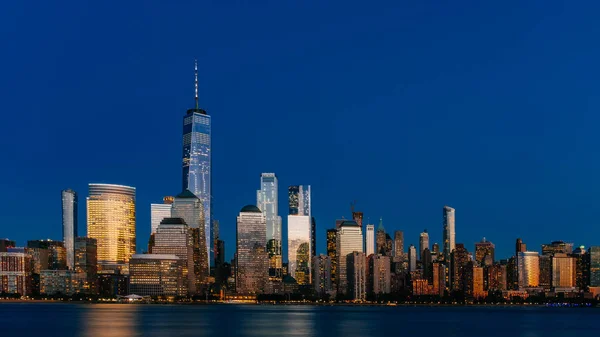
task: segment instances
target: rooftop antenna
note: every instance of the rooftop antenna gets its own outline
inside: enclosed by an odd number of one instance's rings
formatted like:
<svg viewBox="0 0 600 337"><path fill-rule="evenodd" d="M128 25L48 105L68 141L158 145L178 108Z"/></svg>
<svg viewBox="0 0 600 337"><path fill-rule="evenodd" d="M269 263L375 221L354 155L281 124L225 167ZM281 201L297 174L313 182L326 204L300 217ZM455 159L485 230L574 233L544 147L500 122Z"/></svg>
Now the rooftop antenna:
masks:
<svg viewBox="0 0 600 337"><path fill-rule="evenodd" d="M198 94L198 74L197 59L195 59L194 69L195 75L195 106L196 110L199 109Z"/></svg>

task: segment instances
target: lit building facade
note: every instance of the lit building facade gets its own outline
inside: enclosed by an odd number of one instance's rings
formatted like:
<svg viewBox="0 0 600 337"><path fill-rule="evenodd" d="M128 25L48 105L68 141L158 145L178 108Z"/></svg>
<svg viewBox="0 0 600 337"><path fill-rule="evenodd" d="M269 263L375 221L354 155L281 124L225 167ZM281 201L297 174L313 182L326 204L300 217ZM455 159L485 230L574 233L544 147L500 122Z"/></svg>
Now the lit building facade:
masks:
<svg viewBox="0 0 600 337"><path fill-rule="evenodd" d="M576 281L576 285L580 290L585 291L589 285L590 268L590 264L589 255L586 251L585 246L581 246L574 250L574 252L570 255L575 259L576 269L576 275L575 277Z"/></svg>
<svg viewBox="0 0 600 337"><path fill-rule="evenodd" d="M75 263L74 272L77 274L81 274L85 276L83 280L82 291L83 292L91 294L96 294L97 292L98 274L97 276L98 269L97 256L97 242L95 239L86 237L76 237L74 246L75 254Z"/></svg>
<svg viewBox="0 0 600 337"><path fill-rule="evenodd" d="M172 204L151 204L151 234L155 233L162 220L166 218L170 218L172 216L171 211L172 213Z"/></svg>
<svg viewBox="0 0 600 337"><path fill-rule="evenodd" d="M326 233L327 255L331 261L331 279L334 290L337 286L337 260L338 262L337 253L337 227L332 229L328 229Z"/></svg>
<svg viewBox="0 0 600 337"><path fill-rule="evenodd" d="M409 247L408 252L408 267L410 272L416 271L417 269L417 253L416 248L412 243Z"/></svg>
<svg viewBox="0 0 600 337"><path fill-rule="evenodd" d="M443 263L437 262L432 262L432 275L433 295L444 296L446 288L446 267Z"/></svg>
<svg viewBox="0 0 600 337"><path fill-rule="evenodd" d="M15 241L14 241L7 239L0 239L0 252L7 252L7 249L10 248L15 247Z"/></svg>
<svg viewBox="0 0 600 337"><path fill-rule="evenodd" d="M492 242L488 242L484 237L480 242L475 244L475 259L480 266L488 266L492 265L495 261L495 246Z"/></svg>
<svg viewBox="0 0 600 337"><path fill-rule="evenodd" d="M348 278L348 290L347 294L355 301L364 301L366 298L366 258L364 253L360 251L355 251L347 255L347 261L346 259Z"/></svg>
<svg viewBox="0 0 600 337"><path fill-rule="evenodd" d="M374 225L372 224L367 224L366 229L366 241L365 245L366 255L367 257L373 255L375 252L375 236Z"/></svg>
<svg viewBox="0 0 600 337"><path fill-rule="evenodd" d="M443 211L443 256L445 261L450 261L450 255L455 248L456 243L455 239L456 235L455 230L455 209L448 206L444 206Z"/></svg>
<svg viewBox="0 0 600 337"><path fill-rule="evenodd" d="M265 292L265 288L268 280L268 255L266 251L266 232L267 228L265 216L258 207L251 205L247 205L242 208L237 218L237 226L236 275L235 279L236 283L236 292L239 294L260 294Z"/></svg>
<svg viewBox="0 0 600 337"><path fill-rule="evenodd" d="M349 275L347 272L347 259L348 255L354 252L362 252L363 246L363 239L362 228L354 221L343 221L337 231L336 241L337 255L337 273L336 277L337 283L337 289L338 293L346 294L348 293Z"/></svg>
<svg viewBox="0 0 600 337"><path fill-rule="evenodd" d="M497 263L488 267L488 290L497 291L503 291L507 290L507 266L508 265L504 264Z"/></svg>
<svg viewBox="0 0 600 337"><path fill-rule="evenodd" d="M0 292L14 294L20 294L24 296L31 294L31 264L30 257L27 253L9 252L0 252Z"/></svg>
<svg viewBox="0 0 600 337"><path fill-rule="evenodd" d="M423 252L425 249L429 249L429 235L426 229L421 233L420 232L419 245L419 260L423 261Z"/></svg>
<svg viewBox="0 0 600 337"><path fill-rule="evenodd" d="M40 292L41 294L52 295L60 294L70 296L76 294L86 292L85 285L87 278L86 274L82 273L77 273L72 270L42 270L40 277L41 281Z"/></svg>
<svg viewBox="0 0 600 337"><path fill-rule="evenodd" d="M333 289L332 285L331 270L331 257L322 254L314 257L313 262L313 284L315 292L321 296L328 293L331 293Z"/></svg>
<svg viewBox="0 0 600 337"><path fill-rule="evenodd" d="M198 291L206 281L209 271L209 256L207 253L205 225L204 207L204 203L189 190L185 190L174 198L172 206L172 217L183 219L190 229L192 241L193 259L193 271L196 284L196 291Z"/></svg>
<svg viewBox="0 0 600 337"><path fill-rule="evenodd" d="M282 273L281 267L282 259L281 253L282 233L282 221L278 211L278 180L275 173L262 173L260 181L260 190L257 191L257 202L256 206L261 210L266 220L266 241L268 245L267 250L269 253L270 276L275 279L282 279Z"/></svg>
<svg viewBox="0 0 600 337"><path fill-rule="evenodd" d="M28 252L30 252L34 261L34 272L39 274L39 271L44 269L55 270L67 270L67 256L65 247L63 241L56 241L47 239L49 240L29 240L27 244Z"/></svg>
<svg viewBox="0 0 600 337"><path fill-rule="evenodd" d="M552 265L553 261L552 256L548 255L542 255L538 257L539 261L539 281L538 286L543 288L549 291L552 286Z"/></svg>
<svg viewBox="0 0 600 337"><path fill-rule="evenodd" d="M541 245L542 249L542 255L549 255L551 256L557 253L567 254L571 254L573 251L573 243L567 243L563 241L554 241L549 244L543 244Z"/></svg>
<svg viewBox="0 0 600 337"><path fill-rule="evenodd" d="M552 286L554 289L561 288L572 288L576 287L575 280L575 259L569 256L565 253L555 253L552 258Z"/></svg>
<svg viewBox="0 0 600 337"><path fill-rule="evenodd" d="M385 227L384 229L382 217L380 220L376 233L376 254L380 254L382 255L389 256L389 252L387 251L386 236Z"/></svg>
<svg viewBox="0 0 600 337"><path fill-rule="evenodd" d="M202 221L205 243L202 245L206 251L207 261L210 261L212 214L212 175L211 116L204 110L199 108L198 99L197 66L195 66L195 83L196 87L195 100L195 107L192 109L188 109L183 119L183 135L182 140L183 144L182 167L182 191L188 190L198 197L202 204L203 214L203 221ZM189 227L196 228L195 226L188 222ZM180 217L174 214L173 217Z"/></svg>
<svg viewBox="0 0 600 337"><path fill-rule="evenodd" d="M109 184L89 184L89 195L87 199L87 236L97 240L97 248L98 262L101 269L126 269L129 260L136 250L136 212L135 208L136 192L135 187Z"/></svg>
<svg viewBox="0 0 600 337"><path fill-rule="evenodd" d="M196 283L194 271L193 250L191 232L188 226L182 218L169 218L162 219L160 225L156 228L154 247L153 245L152 254L160 254L173 255L177 256L182 269L182 276L184 281L180 292L192 294L196 292Z"/></svg>
<svg viewBox="0 0 600 337"><path fill-rule="evenodd" d="M403 231L394 231L394 256L403 258L404 256L404 238Z"/></svg>
<svg viewBox="0 0 600 337"><path fill-rule="evenodd" d="M311 271L311 254L312 250L311 246L313 235L312 227L310 185L306 186L302 185L295 185L288 188L289 211L288 222L288 273L296 280L299 285L309 284L311 279L310 273Z"/></svg>
<svg viewBox="0 0 600 337"><path fill-rule="evenodd" d="M62 199L62 221L63 239L66 252L66 263L68 268L72 270L74 267L74 244L78 231L78 197L75 191L68 189L62 191L61 195Z"/></svg>
<svg viewBox="0 0 600 337"><path fill-rule="evenodd" d="M463 244L455 244L455 248L451 255L451 280L452 290L457 291L462 291L465 289L464 278L465 269L469 261L469 253Z"/></svg>
<svg viewBox="0 0 600 337"><path fill-rule="evenodd" d="M526 288L538 287L540 278L539 257L538 252L525 251L527 252L519 252L517 256L518 276L518 285L520 291Z"/></svg>
<svg viewBox="0 0 600 337"><path fill-rule="evenodd" d="M130 258L129 274L129 293L142 296L183 296L187 294L183 291L182 283L184 283L182 275L182 268L177 256L169 254L135 254Z"/></svg>
<svg viewBox="0 0 600 337"><path fill-rule="evenodd" d="M367 258L369 262L369 271L368 275L369 279L367 283L368 287L368 292L374 294L387 294L391 292L391 276L390 265L391 267L390 257L385 256L379 255L371 255Z"/></svg>

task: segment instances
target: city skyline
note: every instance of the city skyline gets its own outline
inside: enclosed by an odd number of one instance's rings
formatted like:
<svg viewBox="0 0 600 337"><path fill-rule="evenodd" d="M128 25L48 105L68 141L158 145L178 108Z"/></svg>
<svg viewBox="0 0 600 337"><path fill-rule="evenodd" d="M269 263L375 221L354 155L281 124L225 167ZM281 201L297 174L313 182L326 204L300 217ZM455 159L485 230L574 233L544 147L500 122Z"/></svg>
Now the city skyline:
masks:
<svg viewBox="0 0 600 337"><path fill-rule="evenodd" d="M215 32L199 35L197 25L170 17L158 23L153 16L159 9L149 4L147 12L140 12L130 3L123 7L163 34L129 25L130 18L82 3L81 7L90 20L78 20L79 15L65 16L61 26L53 25L52 14L24 8L2 21L9 23L20 17L31 26L15 26L15 41L22 39L30 43L12 46L15 52L3 55L8 65L2 87L6 97L0 135L7 146L0 171L0 183L4 188L0 221L7 229L1 234L22 245L29 239L61 239L58 191L71 187L83 198L91 181L136 186L137 253L144 251L150 231L150 204L181 192L181 123L186 110L193 106L193 59L198 57L200 104L212 117L213 216L220 221L229 261L233 253L235 217L241 205L254 203L258 173L277 172L281 189L300 182L312 185L313 216L317 219L317 252L324 252L324 232L341 216L349 217L349 204L357 199L356 207L373 223L384 216L388 231L403 230L406 246L417 243L419 232L428 227L431 242L441 244L439 207L446 204L457 209L457 241L470 248L484 236L495 244L497 258L511 257L514 237L521 237L537 252L541 244L559 239L587 246L598 244L589 238L598 237L596 192L600 187L596 174L598 139L593 126L598 124L598 103L593 98L597 51L583 46L596 35L585 26L590 14L557 11L555 7L524 4L524 11L494 10L482 3L477 13L463 4L422 4L416 8L403 4L375 5L366 12L349 4L340 15L292 4L268 5L261 11L251 8L221 8L208 4L186 8L185 12L214 13L205 18ZM23 202L34 189L40 202L34 214L23 217L27 210ZM319 30L294 28L307 19L334 23ZM32 83L36 83L36 98L44 107L18 114L31 99ZM85 235L86 214L80 203L78 235ZM101 35L93 22L103 22L114 17L114 23ZM280 11L297 13L303 20L272 15ZM32 67L32 55L45 54L40 66ZM285 242L286 212L281 212ZM560 32L553 25L570 21ZM359 18L367 21L360 28L353 24ZM397 20L406 15L416 20ZM465 16L446 15L464 11ZM29 132L37 137L20 137ZM177 5L174 14L184 12Z"/></svg>

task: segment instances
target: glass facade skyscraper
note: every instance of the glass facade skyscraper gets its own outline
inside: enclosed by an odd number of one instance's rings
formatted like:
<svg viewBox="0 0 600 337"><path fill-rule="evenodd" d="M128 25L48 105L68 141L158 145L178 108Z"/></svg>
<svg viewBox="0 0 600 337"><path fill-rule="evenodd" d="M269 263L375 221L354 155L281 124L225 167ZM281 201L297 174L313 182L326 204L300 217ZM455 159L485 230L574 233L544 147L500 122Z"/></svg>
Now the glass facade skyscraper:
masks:
<svg viewBox="0 0 600 337"><path fill-rule="evenodd" d="M192 240L188 226L182 218L171 218L169 217L162 220L155 233L155 241L152 250L152 254L171 254L177 256L182 267L182 276L184 281L182 284L182 292L187 293L194 293L196 288L195 285L195 276L193 272L194 268L193 259L193 251Z"/></svg>
<svg viewBox="0 0 600 337"><path fill-rule="evenodd" d="M590 285L592 287L600 287L600 246L593 246L588 249L590 269L589 275Z"/></svg>
<svg viewBox="0 0 600 337"><path fill-rule="evenodd" d="M288 273L301 285L310 283L312 242L312 225L310 195L310 186L297 185L288 187L289 212L288 221Z"/></svg>
<svg viewBox="0 0 600 337"><path fill-rule="evenodd" d="M171 216L172 204L151 204L151 234L154 234L163 219L172 217Z"/></svg>
<svg viewBox="0 0 600 337"><path fill-rule="evenodd" d="M75 239L78 235L78 197L75 191L68 189L62 191L61 195L62 197L62 221L63 239L66 251L66 255L67 267L72 271L75 265L74 260L75 259L74 252L74 245Z"/></svg>
<svg viewBox="0 0 600 337"><path fill-rule="evenodd" d="M444 206L443 211L443 256L445 261L450 261L450 256L452 252L455 248L455 209L448 206Z"/></svg>
<svg viewBox="0 0 600 337"><path fill-rule="evenodd" d="M198 103L197 80L197 65L195 70L196 80L196 101L195 108L189 109L183 119L183 144L182 167L182 190L189 190L200 199L203 205L204 212L203 219L203 224L206 235L206 241L205 245L207 252L207 256L210 258L212 215L212 194L211 185L212 179L211 144L211 118L205 110L199 108Z"/></svg>
<svg viewBox="0 0 600 337"><path fill-rule="evenodd" d="M517 256L518 276L518 286L520 290L530 287L539 287L540 274L539 257L538 252L533 252L527 251L525 252L519 252Z"/></svg>
<svg viewBox="0 0 600 337"><path fill-rule="evenodd" d="M266 220L264 215L258 207L251 205L247 205L242 208L237 218L237 223L236 278L236 292L239 294L259 294L264 292L268 276L268 255L266 251Z"/></svg>
<svg viewBox="0 0 600 337"><path fill-rule="evenodd" d="M98 263L102 269L118 269L127 268L129 260L136 250L136 220L135 201L136 191L135 187L109 184L89 184L89 196L87 200L87 233L89 237L97 240L97 247Z"/></svg>
<svg viewBox="0 0 600 337"><path fill-rule="evenodd" d="M266 220L266 234L267 250L269 254L269 275L274 279L281 279L282 275L282 267L281 246L282 234L281 232L282 220L278 212L278 180L275 173L262 173L260 181L260 190L257 190L257 206L262 212Z"/></svg>

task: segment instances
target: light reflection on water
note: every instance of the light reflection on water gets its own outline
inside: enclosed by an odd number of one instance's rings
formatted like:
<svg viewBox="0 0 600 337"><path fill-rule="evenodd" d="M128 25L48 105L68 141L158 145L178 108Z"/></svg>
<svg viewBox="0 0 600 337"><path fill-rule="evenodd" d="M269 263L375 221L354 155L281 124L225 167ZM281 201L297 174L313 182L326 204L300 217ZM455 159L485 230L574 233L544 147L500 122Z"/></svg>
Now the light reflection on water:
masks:
<svg viewBox="0 0 600 337"><path fill-rule="evenodd" d="M231 336L321 336L325 337L410 336L481 337L486 336L544 337L595 336L598 331L597 325L598 309L577 309L474 307L354 307L332 306L319 307L309 306L231 305L183 305L65 304L0 303L0 330L3 336L45 336L124 337L147 336L155 337L176 336L212 337Z"/></svg>

